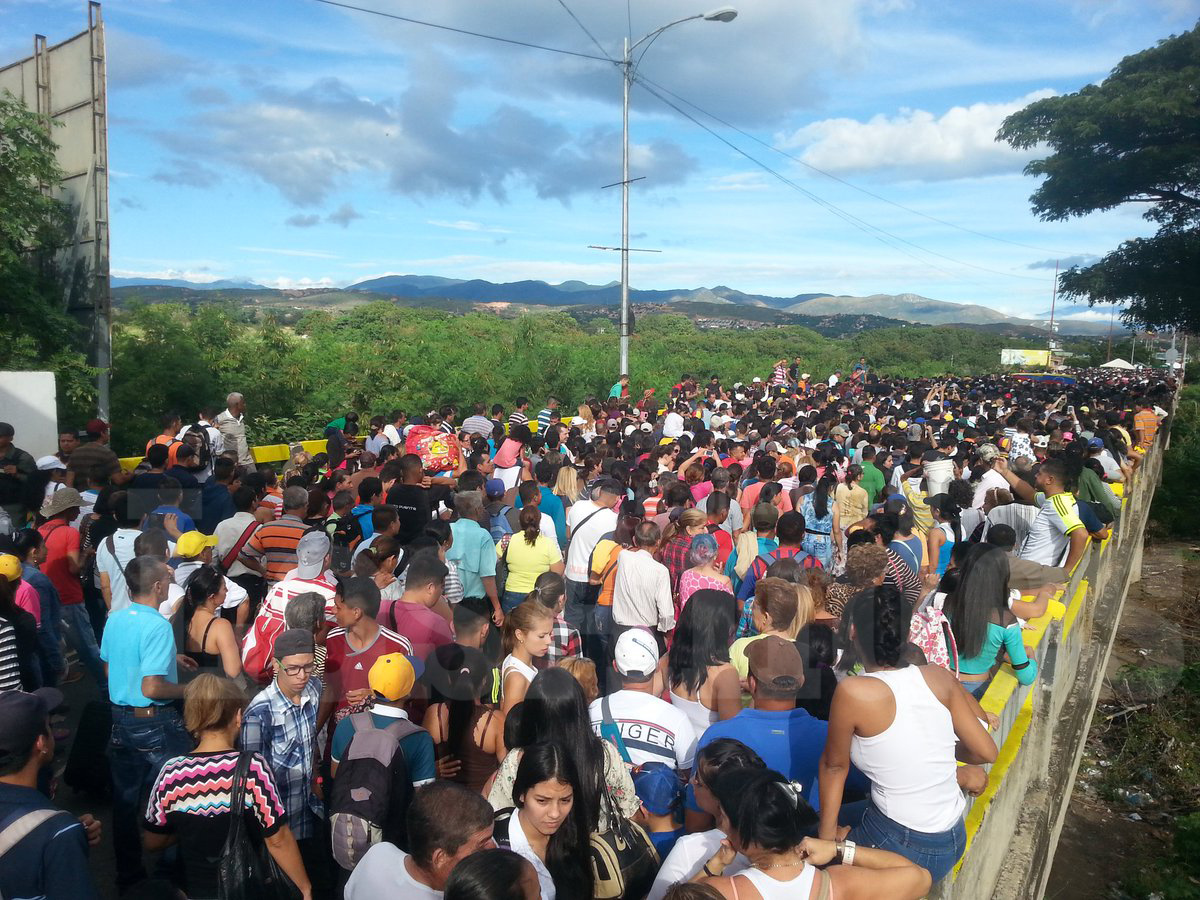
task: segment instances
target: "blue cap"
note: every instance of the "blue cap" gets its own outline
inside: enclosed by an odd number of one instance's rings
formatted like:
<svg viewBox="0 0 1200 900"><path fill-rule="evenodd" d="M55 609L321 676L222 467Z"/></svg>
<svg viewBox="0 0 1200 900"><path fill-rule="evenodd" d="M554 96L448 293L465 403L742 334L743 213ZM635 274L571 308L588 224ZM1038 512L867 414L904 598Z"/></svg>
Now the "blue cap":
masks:
<svg viewBox="0 0 1200 900"><path fill-rule="evenodd" d="M486 480L485 489L486 494L489 499L495 499L503 496L506 492L505 484L501 479L495 478Z"/></svg>
<svg viewBox="0 0 1200 900"><path fill-rule="evenodd" d="M682 796L683 786L675 770L662 762L647 762L631 774L640 803L653 815L667 815L676 809Z"/></svg>
<svg viewBox="0 0 1200 900"><path fill-rule="evenodd" d="M1103 448L1104 444L1103 440L1097 437L1092 437L1088 442L1088 447L1092 449L1096 449Z"/></svg>

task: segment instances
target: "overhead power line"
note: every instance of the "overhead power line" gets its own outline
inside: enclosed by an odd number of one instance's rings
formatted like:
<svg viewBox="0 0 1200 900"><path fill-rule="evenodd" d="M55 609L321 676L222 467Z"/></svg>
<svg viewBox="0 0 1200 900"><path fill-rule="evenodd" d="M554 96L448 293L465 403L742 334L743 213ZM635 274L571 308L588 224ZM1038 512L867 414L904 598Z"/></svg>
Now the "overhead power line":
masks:
<svg viewBox="0 0 1200 900"><path fill-rule="evenodd" d="M801 158L774 145L706 110L667 88L647 78L639 76L646 82L712 120L770 150L816 173L887 204L941 225L982 238L1061 257L1074 255L1060 251L1032 245L979 231L932 215L900 203L815 166Z"/></svg>
<svg viewBox="0 0 1200 900"><path fill-rule="evenodd" d="M612 57L598 40L566 3L565 0L558 0L559 4L567 13L609 62L616 64L617 60Z"/></svg>
<svg viewBox="0 0 1200 900"><path fill-rule="evenodd" d="M767 173L849 224L883 243L923 264L952 277L951 273L912 253L906 247L954 264L1005 277L1037 281L1044 279L1001 271L971 263L931 250L874 225L822 198L750 154L663 95L668 95L725 127L817 173L890 205L939 224L983 238L1061 256L1067 255L977 231L906 206L816 167L797 157L758 138L638 73L634 79L658 100ZM612 64L619 64L563 0L557 1L577 25L599 50L602 56L488 34L335 0L313 0L325 5L496 42ZM631 10L627 1L627 24L631 25Z"/></svg>
<svg viewBox="0 0 1200 900"><path fill-rule="evenodd" d="M964 261L925 247L863 220L813 193L741 148L670 100L639 76L634 76L636 80L651 94L734 151L765 171L773 177L802 194L848 223L926 265L932 264L905 251L890 240L954 264L1005 277L1042 282L1044 279L997 270ZM937 270L949 275L946 271L935 266Z"/></svg>
<svg viewBox="0 0 1200 900"><path fill-rule="evenodd" d="M383 17L395 20L507 44L609 63L614 61L609 57L596 55L538 44L469 30L452 26L422 20L334 0L313 0L315 2L330 6Z"/></svg>

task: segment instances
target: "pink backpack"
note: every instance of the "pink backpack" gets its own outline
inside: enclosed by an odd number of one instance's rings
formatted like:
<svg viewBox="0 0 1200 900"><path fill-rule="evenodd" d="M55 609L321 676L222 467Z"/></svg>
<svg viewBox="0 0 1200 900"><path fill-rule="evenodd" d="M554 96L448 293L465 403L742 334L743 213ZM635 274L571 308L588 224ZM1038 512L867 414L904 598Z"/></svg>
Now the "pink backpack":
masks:
<svg viewBox="0 0 1200 900"><path fill-rule="evenodd" d="M958 651L949 622L942 610L943 601L935 598L913 614L910 626L909 642L920 648L930 664L934 664L958 674Z"/></svg>

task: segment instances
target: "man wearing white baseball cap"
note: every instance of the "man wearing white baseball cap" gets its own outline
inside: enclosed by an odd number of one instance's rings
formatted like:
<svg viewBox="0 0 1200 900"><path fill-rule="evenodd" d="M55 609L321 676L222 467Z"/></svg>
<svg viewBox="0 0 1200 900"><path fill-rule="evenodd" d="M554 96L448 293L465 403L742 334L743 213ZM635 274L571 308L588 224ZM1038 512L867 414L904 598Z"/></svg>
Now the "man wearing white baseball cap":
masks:
<svg viewBox="0 0 1200 900"><path fill-rule="evenodd" d="M686 776L692 767L698 738L690 721L685 713L658 697L655 682L660 657L656 637L647 630L634 628L622 632L616 640L613 649L613 664L619 688L616 692L593 701L589 708L590 720L594 731L615 744L626 762L639 766L649 762L664 763Z"/></svg>

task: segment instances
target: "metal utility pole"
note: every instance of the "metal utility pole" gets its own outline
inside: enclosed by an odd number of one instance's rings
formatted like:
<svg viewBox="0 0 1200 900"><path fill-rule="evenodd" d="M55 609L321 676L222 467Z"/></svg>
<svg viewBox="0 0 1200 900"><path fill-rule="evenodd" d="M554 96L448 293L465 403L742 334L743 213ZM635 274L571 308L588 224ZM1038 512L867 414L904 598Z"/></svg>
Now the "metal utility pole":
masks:
<svg viewBox="0 0 1200 900"><path fill-rule="evenodd" d="M631 44L629 37L624 39L624 50L621 63L623 86L622 121L622 181L621 280L619 362L619 375L629 375L629 327L630 319L629 296L629 123L630 88L635 76L637 66L646 53L645 49L635 62L633 56L634 51L643 44L649 45L666 30L681 23L700 19L717 22L730 22L738 15L737 10L731 7L722 7L707 13L691 15L666 24L648 33Z"/></svg>
<svg viewBox="0 0 1200 900"><path fill-rule="evenodd" d="M620 278L621 282L619 338L619 367L618 376L629 374L630 309L629 304L629 104L632 75L632 64L630 38L625 36L622 63L623 96L622 113L622 213Z"/></svg>

